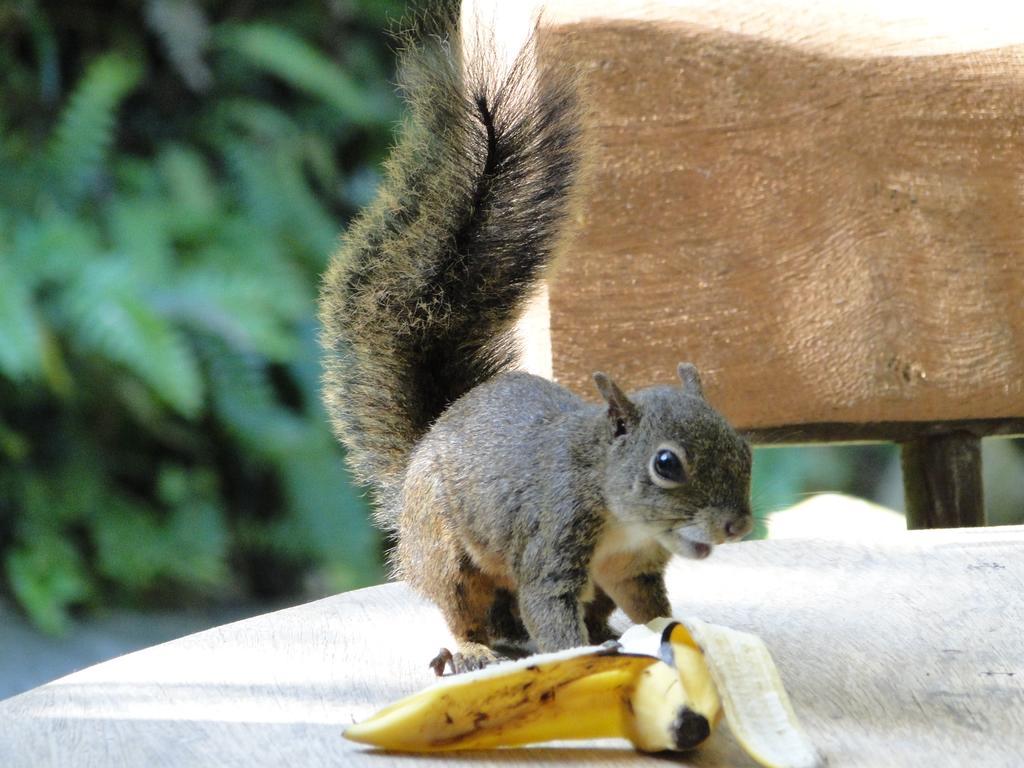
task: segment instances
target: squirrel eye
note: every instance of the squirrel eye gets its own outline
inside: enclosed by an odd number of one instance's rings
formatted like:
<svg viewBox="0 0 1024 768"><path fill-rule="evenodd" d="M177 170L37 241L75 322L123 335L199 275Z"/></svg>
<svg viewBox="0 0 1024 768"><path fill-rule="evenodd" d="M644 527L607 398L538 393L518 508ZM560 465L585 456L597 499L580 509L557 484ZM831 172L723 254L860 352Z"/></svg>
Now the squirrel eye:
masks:
<svg viewBox="0 0 1024 768"><path fill-rule="evenodd" d="M676 452L668 448L660 448L654 455L651 462L652 478L657 485L664 487L673 487L683 484L686 480L686 473L684 462Z"/></svg>

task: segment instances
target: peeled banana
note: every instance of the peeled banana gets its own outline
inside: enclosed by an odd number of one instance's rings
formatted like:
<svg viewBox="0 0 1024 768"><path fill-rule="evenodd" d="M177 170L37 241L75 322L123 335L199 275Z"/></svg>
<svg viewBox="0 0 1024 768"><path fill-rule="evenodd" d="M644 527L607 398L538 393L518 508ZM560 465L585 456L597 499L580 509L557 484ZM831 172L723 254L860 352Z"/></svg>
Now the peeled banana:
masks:
<svg viewBox="0 0 1024 768"><path fill-rule="evenodd" d="M752 758L767 768L813 768L823 763L800 729L777 672L763 642L755 636L695 620L658 619L645 626L631 627L614 647L588 647L531 657L448 678L382 709L367 720L345 729L345 738L394 751L416 752L494 748L555 740L618 737L628 739L637 749L648 752L692 750L709 737L724 715L736 739Z"/></svg>

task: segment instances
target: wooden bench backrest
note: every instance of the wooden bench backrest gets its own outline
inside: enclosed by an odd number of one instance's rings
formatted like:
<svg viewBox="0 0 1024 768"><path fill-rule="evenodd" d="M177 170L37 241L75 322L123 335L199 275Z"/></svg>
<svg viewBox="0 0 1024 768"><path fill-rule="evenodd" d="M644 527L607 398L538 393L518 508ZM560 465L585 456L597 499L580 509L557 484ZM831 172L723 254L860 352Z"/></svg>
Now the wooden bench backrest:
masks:
<svg viewBox="0 0 1024 768"><path fill-rule="evenodd" d="M555 0L546 4L541 33L558 36L557 55L577 63L584 74L595 156L580 219L581 234L563 258L550 284L550 340L554 377L579 392L591 393L590 372L605 369L629 387L672 380L678 360L693 360L701 370L709 397L741 429L783 429L804 425L1009 419L1024 416L1024 18L1016 7L968 3L952 17L906 0L884 19L850 13L846 2L648 2Z"/></svg>

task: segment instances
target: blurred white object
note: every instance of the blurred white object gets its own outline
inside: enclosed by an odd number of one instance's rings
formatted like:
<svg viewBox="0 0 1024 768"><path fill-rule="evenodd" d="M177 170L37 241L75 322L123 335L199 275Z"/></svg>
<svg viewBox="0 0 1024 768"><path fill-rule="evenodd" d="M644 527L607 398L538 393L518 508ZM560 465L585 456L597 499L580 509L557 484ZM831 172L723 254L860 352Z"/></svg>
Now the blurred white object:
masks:
<svg viewBox="0 0 1024 768"><path fill-rule="evenodd" d="M787 509L772 514L767 521L769 539L801 538L813 538L852 541L884 538L906 532L905 518L901 513L863 499L834 493L826 493L813 496Z"/></svg>

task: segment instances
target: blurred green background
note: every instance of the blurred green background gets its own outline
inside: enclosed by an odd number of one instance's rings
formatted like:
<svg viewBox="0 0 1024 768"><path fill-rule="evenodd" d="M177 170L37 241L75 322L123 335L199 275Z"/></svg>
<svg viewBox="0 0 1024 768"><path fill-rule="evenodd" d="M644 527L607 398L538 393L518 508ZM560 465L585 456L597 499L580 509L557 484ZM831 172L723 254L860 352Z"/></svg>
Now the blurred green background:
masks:
<svg viewBox="0 0 1024 768"><path fill-rule="evenodd" d="M0 289L0 553L4 589L43 630L61 631L72 609L280 595L296 592L313 572L327 589L347 589L382 580L378 539L368 524L363 499L349 485L319 401L315 306L318 278L346 220L370 198L400 109L393 91L393 45L386 32L403 13L403 3L389 0L278 3L181 0L62 2L22 0L0 4Z"/></svg>
<svg viewBox="0 0 1024 768"><path fill-rule="evenodd" d="M319 400L315 310L318 278L344 224L372 195L401 108L393 92L393 45L388 35L406 11L400 0L304 0L290 3L214 0L77 1L5 0L0 12L0 590L46 632L60 633L74 614L107 607L161 608L231 600L273 600L353 588L382 581L381 542L368 524L364 498L349 485ZM845 490L900 505L897 454L892 446L758 450L754 496L761 519L819 489ZM1020 451L1004 440L988 464L1011 479L1009 496L989 477L990 514L1001 523L1020 515Z"/></svg>

